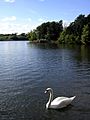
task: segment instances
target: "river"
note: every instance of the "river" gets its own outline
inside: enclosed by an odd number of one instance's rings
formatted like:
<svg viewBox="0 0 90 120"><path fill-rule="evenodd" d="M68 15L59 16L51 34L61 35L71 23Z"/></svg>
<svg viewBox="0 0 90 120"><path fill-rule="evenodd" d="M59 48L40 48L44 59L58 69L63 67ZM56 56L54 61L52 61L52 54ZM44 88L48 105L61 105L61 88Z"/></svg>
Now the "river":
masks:
<svg viewBox="0 0 90 120"><path fill-rule="evenodd" d="M64 45L58 47L54 45L40 44L31 44L26 41L6 41L4 42L0 42L0 120L90 120L90 47L82 46L68 46ZM54 98L58 96L66 96L70 97L75 95L76 97L72 103L71 105L70 105L66 108L58 110L46 110L45 107L46 102L47 104L48 98L48 94L44 94L44 92L47 87L51 87L54 91Z"/></svg>

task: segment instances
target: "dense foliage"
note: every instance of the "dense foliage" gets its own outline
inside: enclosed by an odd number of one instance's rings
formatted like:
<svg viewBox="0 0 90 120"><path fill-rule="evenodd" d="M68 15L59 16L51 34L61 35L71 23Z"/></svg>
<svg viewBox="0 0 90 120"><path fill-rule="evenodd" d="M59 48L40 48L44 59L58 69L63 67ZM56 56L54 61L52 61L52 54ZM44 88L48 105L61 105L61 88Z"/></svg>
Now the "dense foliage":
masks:
<svg viewBox="0 0 90 120"><path fill-rule="evenodd" d="M27 35L24 33L23 33L19 35L18 36L15 32L15 34L0 34L0 41L3 41L8 40L6 41L11 40L28 40Z"/></svg>
<svg viewBox="0 0 90 120"><path fill-rule="evenodd" d="M54 22L56 21L44 23L37 27L36 30L32 31L29 33L28 34L28 38L32 41L38 40L43 41L48 41L48 42L52 41L56 41L58 38L60 33L63 31L62 20L58 22Z"/></svg>
<svg viewBox="0 0 90 120"><path fill-rule="evenodd" d="M61 43L69 43L74 44L72 43L83 44L90 44L90 13L86 18L85 15L80 15L76 18L74 22L73 22L65 29L63 31L60 35L58 39L58 42Z"/></svg>
<svg viewBox="0 0 90 120"><path fill-rule="evenodd" d="M44 23L39 26L34 30L29 33L28 32L28 37L30 41L34 41L35 43L35 41L39 42L37 41L41 42L43 41L50 42L52 41L65 44L90 44L90 14L87 16L80 14L82 15L80 15L76 18L74 22L71 22L69 26L64 28L63 25L63 23L61 19L59 22L54 22L56 21Z"/></svg>

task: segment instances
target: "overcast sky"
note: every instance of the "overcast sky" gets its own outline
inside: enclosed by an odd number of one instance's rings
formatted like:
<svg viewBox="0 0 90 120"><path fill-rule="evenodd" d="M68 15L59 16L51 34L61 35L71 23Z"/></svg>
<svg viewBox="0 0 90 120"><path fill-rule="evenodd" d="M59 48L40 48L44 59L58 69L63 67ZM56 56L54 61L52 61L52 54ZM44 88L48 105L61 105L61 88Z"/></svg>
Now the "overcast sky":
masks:
<svg viewBox="0 0 90 120"><path fill-rule="evenodd" d="M25 33L29 32L29 31L34 29L39 25L44 22L51 21L57 21L62 20L67 24L75 20L76 17L81 14L87 15L90 14L90 0L0 0L0 34L13 33Z"/></svg>

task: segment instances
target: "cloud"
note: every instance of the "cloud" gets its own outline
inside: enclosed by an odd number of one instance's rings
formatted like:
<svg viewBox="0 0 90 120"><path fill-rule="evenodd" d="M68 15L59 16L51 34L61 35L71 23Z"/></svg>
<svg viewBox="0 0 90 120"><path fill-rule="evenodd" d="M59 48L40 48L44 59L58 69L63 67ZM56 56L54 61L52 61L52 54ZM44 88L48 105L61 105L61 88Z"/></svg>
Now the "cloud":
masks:
<svg viewBox="0 0 90 120"><path fill-rule="evenodd" d="M16 17L14 16L10 16L12 17L6 17L1 20L4 22L11 21L15 21L16 19Z"/></svg>
<svg viewBox="0 0 90 120"><path fill-rule="evenodd" d="M9 21L3 21L5 22L1 21L0 22L0 34L9 34L16 33L20 34L23 33L27 33L34 29L38 26L38 23L33 23L33 20L32 22L28 22L28 19L27 22L23 23L25 22L21 22L15 21L16 22L11 21L13 22Z"/></svg>
<svg viewBox="0 0 90 120"><path fill-rule="evenodd" d="M36 27L40 25L42 23L46 21L43 17L42 19L42 17L36 20L37 19L33 20L29 17L27 18L18 19L20 18L16 19L16 17L14 16L9 16L11 17L6 17L0 20L0 34L9 34L16 33L20 34L23 33L27 33L34 29L36 29Z"/></svg>
<svg viewBox="0 0 90 120"><path fill-rule="evenodd" d="M6 17L0 20L0 34L9 34L16 33L20 34L23 33L27 33L34 29L37 29L35 28L45 22L52 21L54 20L48 20L48 18L46 17L40 17L40 18L36 20L37 19L34 20L29 17L27 18L22 18L21 20L16 18L15 16L9 16L11 17ZM70 21L64 20L63 22L63 26L66 27L70 24Z"/></svg>
<svg viewBox="0 0 90 120"><path fill-rule="evenodd" d="M48 21L48 17L44 16L42 18L41 16L38 20L39 23L42 23L50 21L49 19Z"/></svg>
<svg viewBox="0 0 90 120"><path fill-rule="evenodd" d="M41 18L39 18L38 20L39 22L43 22L45 21Z"/></svg>
<svg viewBox="0 0 90 120"><path fill-rule="evenodd" d="M16 33L21 34L19 33L27 32L29 30L25 29L29 27L25 24L21 24L15 23L16 24L12 23L12 24L8 22L4 23L0 23L0 29L1 27L0 32L0 34L9 34Z"/></svg>
<svg viewBox="0 0 90 120"><path fill-rule="evenodd" d="M6 2L12 3L16 1L14 0L3 0Z"/></svg>
<svg viewBox="0 0 90 120"><path fill-rule="evenodd" d="M70 21L64 20L63 21L63 27L68 27L70 25Z"/></svg>

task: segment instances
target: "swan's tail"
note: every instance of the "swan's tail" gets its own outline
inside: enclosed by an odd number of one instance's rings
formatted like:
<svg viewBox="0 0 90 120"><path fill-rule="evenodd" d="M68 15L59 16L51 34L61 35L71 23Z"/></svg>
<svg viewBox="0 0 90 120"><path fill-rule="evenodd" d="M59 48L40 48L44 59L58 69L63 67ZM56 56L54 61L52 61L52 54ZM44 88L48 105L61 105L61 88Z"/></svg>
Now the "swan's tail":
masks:
<svg viewBox="0 0 90 120"><path fill-rule="evenodd" d="M72 96L74 97L71 97L71 100L74 100L76 96Z"/></svg>

